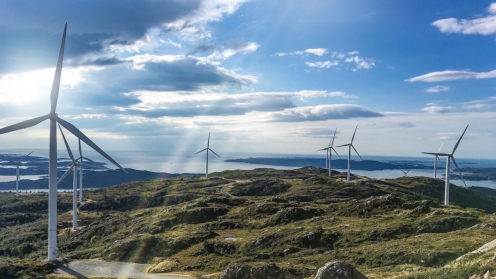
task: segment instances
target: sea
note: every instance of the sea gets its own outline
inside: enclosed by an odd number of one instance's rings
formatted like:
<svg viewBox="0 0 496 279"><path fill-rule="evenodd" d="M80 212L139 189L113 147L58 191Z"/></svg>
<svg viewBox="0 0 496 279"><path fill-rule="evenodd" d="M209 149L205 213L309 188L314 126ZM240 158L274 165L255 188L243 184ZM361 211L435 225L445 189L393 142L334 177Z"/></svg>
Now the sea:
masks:
<svg viewBox="0 0 496 279"><path fill-rule="evenodd" d="M120 164L124 167L155 172L178 173L191 173L204 174L206 157L204 152L196 155L190 154L173 154L157 151L130 151L108 151L107 153ZM325 167L325 155L321 154L299 154L243 153L221 154L221 158L209 153L209 173L227 170L249 170L257 168L295 169L295 167L253 164L233 162L225 162L225 160L232 159L255 157L290 158L322 158L322 167ZM391 156L369 156L365 155L361 157L365 160L374 160L383 162L396 163L423 164L423 165L432 166L434 162L433 157L429 156L421 157ZM355 174L378 179L387 179L405 176L401 170L380 170L374 171L352 170L351 172ZM461 158L456 158L457 162L460 167L496 168L496 160L485 159ZM91 150L83 150L84 157L88 157L96 161L107 162L107 168L115 168L112 164L106 161L102 156ZM467 186L481 186L496 189L496 181L487 180L485 181L475 181L465 180ZM433 177L433 169L418 169L408 171L408 176L420 176ZM25 154L34 150L24 150L0 150L0 154ZM35 150L33 155L48 158L48 150ZM47 177L34 175L30 176L24 176L21 169L22 179L29 179L34 180ZM7 181L15 181L15 176L0 176L0 182ZM58 150L59 159L68 160L65 150ZM464 186L463 181L454 179L449 180L455 185ZM437 177L442 178L445 171L444 169L438 169ZM438 167L445 167L445 159L441 158L441 162L438 162ZM352 160L359 160L359 158L352 156ZM344 172L347 170L341 169L335 169Z"/></svg>

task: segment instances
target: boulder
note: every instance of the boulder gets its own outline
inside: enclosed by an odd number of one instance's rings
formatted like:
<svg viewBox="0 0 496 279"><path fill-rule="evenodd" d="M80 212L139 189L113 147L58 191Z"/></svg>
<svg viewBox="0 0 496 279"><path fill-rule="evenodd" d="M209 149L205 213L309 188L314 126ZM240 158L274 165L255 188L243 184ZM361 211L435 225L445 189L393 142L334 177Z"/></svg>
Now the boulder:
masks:
<svg viewBox="0 0 496 279"><path fill-rule="evenodd" d="M245 265L232 265L227 267L220 275L220 279L290 279L294 277L288 272L288 270L280 268L276 265L272 263L270 263L260 267L252 267Z"/></svg>
<svg viewBox="0 0 496 279"><path fill-rule="evenodd" d="M351 265L345 262L339 261L332 261L334 262L329 262L319 269L314 279L368 279L363 274L358 271Z"/></svg>

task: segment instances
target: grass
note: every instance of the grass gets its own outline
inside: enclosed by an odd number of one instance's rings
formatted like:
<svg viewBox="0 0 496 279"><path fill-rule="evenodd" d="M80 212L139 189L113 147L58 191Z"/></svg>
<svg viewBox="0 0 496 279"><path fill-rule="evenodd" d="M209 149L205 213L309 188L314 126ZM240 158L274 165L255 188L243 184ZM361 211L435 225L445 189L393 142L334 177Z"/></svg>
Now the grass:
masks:
<svg viewBox="0 0 496 279"><path fill-rule="evenodd" d="M490 254L472 255L461 264L454 264L455 259L496 238L496 198L473 190L451 185L452 206L443 206L444 182L419 176L384 180L353 176L350 183L345 182L345 174L336 172L329 178L326 170L312 167L294 170L257 169L249 171L226 171L214 174L209 180L199 177L182 177L135 182L84 193L88 202L80 207L79 223L81 227L77 232L71 230L71 193L59 193L58 246L65 257L76 259L97 259L155 264L149 272L193 272L197 274L219 273L230 264L245 264L257 266L270 262L287 269L298 278L308 278L329 260L345 260L371 278L467 278L465 274L483 273L488 270L496 271ZM53 267L43 265L47 243L47 196L36 194L17 197L8 192L0 196L0 254L14 267L0 270L0 279L13 273L39 274L39 279L52 272ZM239 197L228 197L219 193L222 186L230 186L228 191Z"/></svg>

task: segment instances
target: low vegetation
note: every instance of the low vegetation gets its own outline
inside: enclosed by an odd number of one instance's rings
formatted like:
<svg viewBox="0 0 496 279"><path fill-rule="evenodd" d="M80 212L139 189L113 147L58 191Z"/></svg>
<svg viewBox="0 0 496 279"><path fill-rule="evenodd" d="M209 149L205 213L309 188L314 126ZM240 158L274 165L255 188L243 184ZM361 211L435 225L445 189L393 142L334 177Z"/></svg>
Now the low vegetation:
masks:
<svg viewBox="0 0 496 279"><path fill-rule="evenodd" d="M86 203L80 206L79 230L71 231L71 193L59 193L58 244L62 257L74 259L96 259L154 264L148 272L185 272L197 274L210 274L221 271L233 263L260 266L270 262L286 269L297 278L312 278L319 267L332 260L343 260L350 263L370 278L467 278L467 274L495 272L496 266L492 260L495 250L470 255L459 261L455 259L496 238L496 197L473 190L452 185L451 190L452 205L443 207L444 181L422 177L407 177L383 180L352 176L352 182L346 183L344 174L333 172L332 178L328 178L326 170L312 167L293 170L257 169L250 171L226 171L212 174L209 180L199 177L182 177L136 182L85 192ZM44 261L47 247L47 194L15 195L6 192L0 196L0 278L44 278L56 267ZM221 194L222 186L234 197Z"/></svg>

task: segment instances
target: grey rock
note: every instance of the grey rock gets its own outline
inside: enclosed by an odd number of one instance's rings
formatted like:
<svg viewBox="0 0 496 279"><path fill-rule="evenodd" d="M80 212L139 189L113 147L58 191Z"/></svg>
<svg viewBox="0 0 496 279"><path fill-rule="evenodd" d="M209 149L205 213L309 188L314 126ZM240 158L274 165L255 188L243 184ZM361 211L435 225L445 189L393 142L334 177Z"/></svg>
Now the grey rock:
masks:
<svg viewBox="0 0 496 279"><path fill-rule="evenodd" d="M333 262L329 262L319 269L314 279L368 279L363 274L358 271L351 265L345 262L339 261L335 261Z"/></svg>

